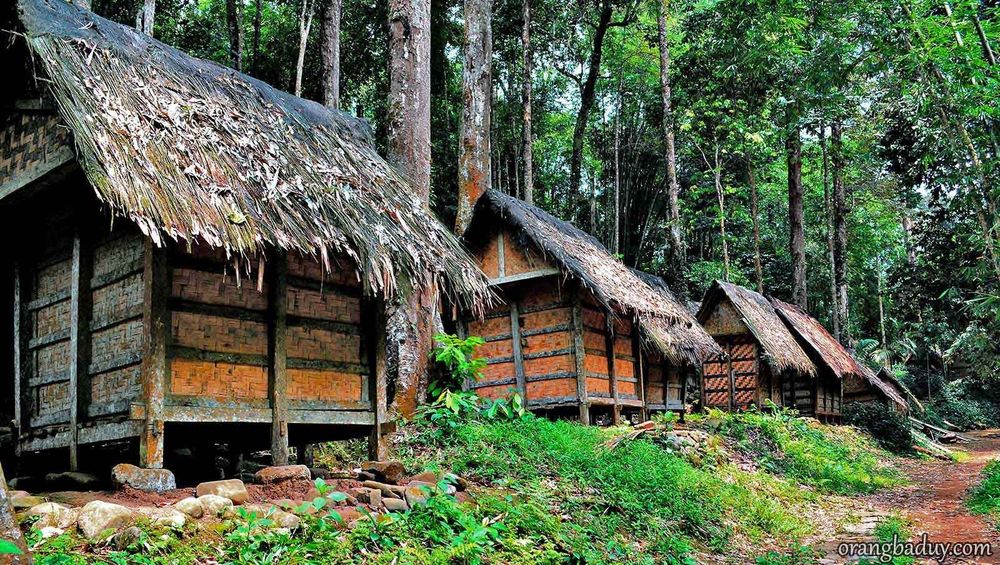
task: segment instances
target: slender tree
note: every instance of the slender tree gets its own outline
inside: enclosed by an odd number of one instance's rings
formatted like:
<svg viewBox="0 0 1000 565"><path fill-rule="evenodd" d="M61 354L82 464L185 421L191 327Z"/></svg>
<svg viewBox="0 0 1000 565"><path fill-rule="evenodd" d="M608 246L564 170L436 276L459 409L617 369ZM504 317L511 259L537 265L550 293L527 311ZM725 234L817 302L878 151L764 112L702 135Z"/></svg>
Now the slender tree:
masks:
<svg viewBox="0 0 1000 565"><path fill-rule="evenodd" d="M244 36L243 29L243 5L242 0L226 0L227 21L227 25L229 37L229 46L230 64L235 70L243 71L243 66ZM297 85L297 94L299 94Z"/></svg>
<svg viewBox="0 0 1000 565"><path fill-rule="evenodd" d="M322 17L322 77L323 104L329 108L340 109L340 28L341 22L342 0L327 0L324 6Z"/></svg>
<svg viewBox="0 0 1000 565"><path fill-rule="evenodd" d="M671 271L679 274L682 270L685 257L681 228L679 204L679 186L676 163L674 121L670 73L671 63L670 46L668 34L669 0L661 0L658 15L658 37L660 57L660 79L663 119L663 127L666 173L666 210L668 226L668 263L671 267Z"/></svg>
<svg viewBox="0 0 1000 565"><path fill-rule="evenodd" d="M805 311L808 307L806 272L803 190L802 177L802 149L797 109L789 106L786 123L787 129L785 145L786 151L789 217L789 248L792 259L793 302Z"/></svg>
<svg viewBox="0 0 1000 565"><path fill-rule="evenodd" d="M758 292L764 294L763 274L761 258L760 228L759 217L759 197L755 174L752 161L748 154L746 159L748 180L750 191L751 217L753 234L754 254L755 279Z"/></svg>
<svg viewBox="0 0 1000 565"><path fill-rule="evenodd" d="M534 197L533 139L532 130L532 85L533 75L532 68L531 25L531 7L530 0L522 0L522 13L523 19L521 40L522 44L522 65L523 69L522 88L522 154L524 179L523 200L532 205Z"/></svg>
<svg viewBox="0 0 1000 565"><path fill-rule="evenodd" d="M301 0L299 22L299 41L298 54L295 79L295 96L301 96L302 92L302 84L306 49L314 15L314 0Z"/></svg>
<svg viewBox="0 0 1000 565"><path fill-rule="evenodd" d="M835 236L833 200L829 188L829 154L825 124L821 124L819 130L819 142L822 160L822 180L824 204L824 212L826 216L826 227L827 253L830 275L830 316L832 333L836 339L840 340L838 297L835 271L836 273Z"/></svg>
<svg viewBox="0 0 1000 565"><path fill-rule="evenodd" d="M846 189L844 179L845 162L842 135L842 122L838 119L831 124L832 197L833 259L834 271L833 275L836 289L836 326L839 330L838 340L847 345L851 345L849 322L849 314L847 268L847 245L848 241L847 222L847 208Z"/></svg>
<svg viewBox="0 0 1000 565"><path fill-rule="evenodd" d="M260 56L260 46L262 22L263 0L255 0L255 9L253 23L252 46L252 54L251 73L255 75L259 72Z"/></svg>
<svg viewBox="0 0 1000 565"><path fill-rule="evenodd" d="M491 187L492 44L492 0L464 0L465 36L463 78L463 104L459 148L459 180L458 211L456 222L456 232L462 234L471 219L473 207L480 196Z"/></svg>
<svg viewBox="0 0 1000 565"><path fill-rule="evenodd" d="M142 0L136 15L136 29L150 36L153 36L153 29L156 7L156 0Z"/></svg>
<svg viewBox="0 0 1000 565"><path fill-rule="evenodd" d="M410 181L419 204L429 210L431 178L431 130L430 63L431 59L430 0L391 0L389 6L389 53L388 156L389 162ZM389 319L391 372L395 389L391 410L397 415L406 416L412 415L423 392L429 354L434 332L434 320L438 318L436 292L432 287L419 292L412 292L405 303L391 309Z"/></svg>

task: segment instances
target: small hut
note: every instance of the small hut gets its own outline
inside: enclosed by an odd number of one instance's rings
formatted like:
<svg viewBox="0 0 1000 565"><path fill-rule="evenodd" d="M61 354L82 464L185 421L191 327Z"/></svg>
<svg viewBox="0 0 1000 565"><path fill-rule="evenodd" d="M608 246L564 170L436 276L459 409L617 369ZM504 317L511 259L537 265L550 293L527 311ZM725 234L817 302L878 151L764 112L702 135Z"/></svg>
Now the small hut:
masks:
<svg viewBox="0 0 1000 565"><path fill-rule="evenodd" d="M531 410L578 415L582 422L608 420L618 423L622 414L644 416L647 409L682 409L679 385L668 391L671 368L697 368L706 358L721 353L711 338L702 330L683 304L667 291L656 290L616 258L597 239L531 205L496 191L489 191L478 200L465 240L505 304L488 311L484 318L466 316L463 330L488 341L481 351L488 361L483 380L468 385L485 397L501 396L513 389L520 392ZM647 382L655 374L655 399L649 402Z"/></svg>
<svg viewBox="0 0 1000 565"><path fill-rule="evenodd" d="M182 52L60 0L22 0L0 9L2 29L20 29L25 40L5 41L0 63L8 84L0 97L0 229L8 243L0 256L0 310L10 322L0 325L0 381L6 389L0 409L14 421L19 455L57 453L76 469L87 452L110 444L132 446L133 459L150 468L164 465L165 445L192 450L216 438L251 450L270 446L276 464L285 463L290 445L350 437L377 437L386 414L384 302L416 288L436 285L455 303L474 310L491 295L487 282L455 237L423 209L405 180L377 154L366 122L279 91L255 79Z"/></svg>
<svg viewBox="0 0 1000 565"><path fill-rule="evenodd" d="M796 340L767 298L752 290L731 283L715 280L705 294L697 318L709 335L715 338L725 354L713 358L704 363L702 382L702 402L704 406L731 410L746 409L752 405L761 406L768 400L779 406L795 408L806 414L812 414L814 405L813 380L817 373L816 366Z"/></svg>
<svg viewBox="0 0 1000 565"><path fill-rule="evenodd" d="M843 388L848 379L867 379L870 371L856 360L851 353L814 318L797 306L772 298L771 301L779 315L818 368L812 391L813 416L823 419L838 420L841 415Z"/></svg>
<svg viewBox="0 0 1000 565"><path fill-rule="evenodd" d="M902 414L909 414L911 402L919 411L923 409L922 405L913 395L910 390L893 375L889 369L882 367L877 370L873 370L867 367L863 367L865 373L864 377L850 376L843 380L843 401L846 405L852 403L868 403L881 402Z"/></svg>

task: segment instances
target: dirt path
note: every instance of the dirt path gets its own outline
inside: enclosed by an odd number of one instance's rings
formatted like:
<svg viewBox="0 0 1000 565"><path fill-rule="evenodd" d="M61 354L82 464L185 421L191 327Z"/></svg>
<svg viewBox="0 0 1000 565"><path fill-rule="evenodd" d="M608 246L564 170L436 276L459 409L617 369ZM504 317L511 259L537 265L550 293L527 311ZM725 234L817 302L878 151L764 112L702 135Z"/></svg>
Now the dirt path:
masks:
<svg viewBox="0 0 1000 565"><path fill-rule="evenodd" d="M973 442L958 446L969 453L969 460L959 464L943 461L919 461L905 458L902 464L904 473L909 477L911 485L876 496L873 501L875 507L885 512L897 512L909 518L914 540L926 533L930 542L956 543L987 542L993 544L993 556L974 559L962 559L952 558L944 563L1000 563L1000 536L996 527L982 516L972 514L965 505L964 501L969 490L979 483L981 471L991 460L1000 458L1000 430L988 430L964 434Z"/></svg>

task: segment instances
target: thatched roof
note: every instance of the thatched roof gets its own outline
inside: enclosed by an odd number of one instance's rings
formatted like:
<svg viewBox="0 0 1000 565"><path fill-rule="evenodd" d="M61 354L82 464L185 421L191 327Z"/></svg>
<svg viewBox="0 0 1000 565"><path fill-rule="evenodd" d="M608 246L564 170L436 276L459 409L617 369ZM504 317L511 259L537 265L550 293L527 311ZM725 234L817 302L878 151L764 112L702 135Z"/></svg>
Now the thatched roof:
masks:
<svg viewBox="0 0 1000 565"><path fill-rule="evenodd" d="M20 18L30 47L58 105L60 115L73 134L80 163L101 200L117 214L134 222L160 245L167 239L203 242L237 256L250 256L273 247L310 254L327 263L331 253L346 254L358 264L360 277L370 292L390 297L409 287L438 282L461 305L473 305L489 295L487 282L455 238L422 207L408 183L377 154L366 122L280 91L229 68L191 57L132 29L104 19L61 0L18 0Z"/></svg>
<svg viewBox="0 0 1000 565"><path fill-rule="evenodd" d="M772 303L778 313L785 321L790 329L807 347L820 362L832 371L839 380L847 376L864 377L869 370L856 360L851 353L814 318L797 306L782 301L771 297Z"/></svg>
<svg viewBox="0 0 1000 565"><path fill-rule="evenodd" d="M875 370L865 367L866 373L865 377L873 386L877 388L892 402L902 407L904 410L909 408L910 402L921 413L924 409L922 403L913 395L911 391L894 376L891 371L884 367Z"/></svg>
<svg viewBox="0 0 1000 565"><path fill-rule="evenodd" d="M572 225L516 198L492 190L486 192L477 203L471 223L466 232L466 238L472 240L490 233L499 225L506 225L523 246L535 246L566 274L579 281L609 311L637 321L646 345L654 348L675 364L700 365L705 359L721 353L714 341L703 330L681 302L670 293L655 289L613 255L595 238Z"/></svg>
<svg viewBox="0 0 1000 565"><path fill-rule="evenodd" d="M663 334L662 341L669 340L676 344L675 348L687 349L686 356L699 358L702 362L708 358L724 354L717 343L704 329L697 321L690 309L690 303L676 296L662 277L635 269L631 270L659 293L663 302L668 303L673 307L686 313L688 317L681 323L667 323L664 318L653 316L644 318L640 315L644 325L650 333Z"/></svg>
<svg viewBox="0 0 1000 565"><path fill-rule="evenodd" d="M740 316L743 322L759 344L765 359L775 372L793 371L810 375L816 375L816 367L788 329L768 299L754 291L731 283L715 280L705 295L698 313L698 322L705 323L718 304L724 300L729 300Z"/></svg>

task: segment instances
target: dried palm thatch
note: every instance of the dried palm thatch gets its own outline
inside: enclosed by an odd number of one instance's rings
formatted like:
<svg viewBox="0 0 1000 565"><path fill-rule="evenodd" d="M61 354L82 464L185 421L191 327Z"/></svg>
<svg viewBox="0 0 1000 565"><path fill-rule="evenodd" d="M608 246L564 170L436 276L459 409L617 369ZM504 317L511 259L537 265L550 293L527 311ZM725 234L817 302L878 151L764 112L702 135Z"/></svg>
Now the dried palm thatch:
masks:
<svg viewBox="0 0 1000 565"><path fill-rule="evenodd" d="M608 251L598 240L567 222L558 219L538 208L513 197L492 190L486 192L478 202L465 237L470 239L492 233L498 224L508 226L523 247L534 246L556 263L564 273L575 278L609 311L637 322L647 347L651 347L676 364L700 365L704 360L722 352L715 343L696 322L681 301L652 287Z"/></svg>
<svg viewBox="0 0 1000 565"><path fill-rule="evenodd" d="M801 340L813 354L814 358L827 367L839 380L849 376L860 377L865 377L869 370L857 361L849 351L814 318L797 306L782 301L771 297L771 302L781 318L785 321L791 332Z"/></svg>
<svg viewBox="0 0 1000 565"><path fill-rule="evenodd" d="M80 162L99 197L116 215L130 219L160 245L167 239L205 243L225 250L237 258L253 256L271 247L308 254L328 264L331 253L348 255L358 267L358 275L369 292L388 297L428 284L439 284L458 304L474 308L490 295L486 280L453 236L424 209L408 183L377 154L366 122L277 90L257 80L214 63L196 59L140 33L59 0L17 0L25 35L58 104L60 116L72 131Z"/></svg>
<svg viewBox="0 0 1000 565"><path fill-rule="evenodd" d="M791 371L816 376L816 367L794 338L767 298L752 290L731 283L715 280L702 301L698 317L699 322L705 323L711 314L722 301L728 300L739 314L743 323L758 342L764 358L775 372Z"/></svg>

